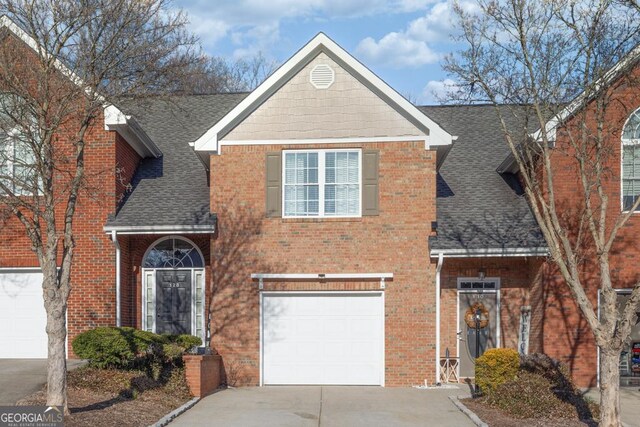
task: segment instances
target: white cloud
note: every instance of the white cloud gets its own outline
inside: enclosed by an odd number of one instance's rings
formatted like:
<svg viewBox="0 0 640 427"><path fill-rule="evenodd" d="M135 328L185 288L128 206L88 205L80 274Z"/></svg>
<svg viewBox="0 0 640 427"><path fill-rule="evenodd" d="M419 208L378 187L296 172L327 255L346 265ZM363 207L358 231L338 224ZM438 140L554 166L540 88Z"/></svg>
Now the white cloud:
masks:
<svg viewBox="0 0 640 427"><path fill-rule="evenodd" d="M188 11L192 31L198 35L205 47L212 48L221 38L229 36L232 42L239 46L239 51L259 50L269 43L277 43L279 36L279 27L282 21L288 19L321 19L350 18L364 16L371 16L392 13L406 13L425 9L430 4L438 0L265 0L202 0L176 0L176 4Z"/></svg>
<svg viewBox="0 0 640 427"><path fill-rule="evenodd" d="M453 79L445 79L443 80L433 80L428 82L424 88L421 100L422 101L427 104L439 104L451 99L451 95L460 94L460 87Z"/></svg>
<svg viewBox="0 0 640 427"><path fill-rule="evenodd" d="M394 67L416 67L427 64L437 62L440 57L426 43L406 37L405 33L397 33L393 32L387 34L377 42L371 37L366 38L359 43L356 50L357 54L363 57L369 62L388 65Z"/></svg>
<svg viewBox="0 0 640 427"><path fill-rule="evenodd" d="M377 41L370 37L363 39L359 44L356 51L364 60L397 67L411 66L416 67L436 62L441 58L433 46L445 44L451 41L451 37L455 30L455 18L453 8L453 0L446 0L435 3L431 6L425 15L409 22L404 30L396 32L390 32ZM478 8L476 4L468 0L464 0L458 4L468 12L472 12Z"/></svg>

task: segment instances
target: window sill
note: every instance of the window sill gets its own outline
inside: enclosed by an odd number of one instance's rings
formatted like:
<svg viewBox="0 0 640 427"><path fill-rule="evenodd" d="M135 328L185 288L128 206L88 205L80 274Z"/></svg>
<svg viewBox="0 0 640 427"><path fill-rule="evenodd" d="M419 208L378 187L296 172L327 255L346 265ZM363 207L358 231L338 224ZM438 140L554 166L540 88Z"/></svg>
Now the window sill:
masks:
<svg viewBox="0 0 640 427"><path fill-rule="evenodd" d="M281 223L309 223L332 222L362 222L363 218L361 217L338 217L334 218L330 217L315 217L313 218L281 218Z"/></svg>

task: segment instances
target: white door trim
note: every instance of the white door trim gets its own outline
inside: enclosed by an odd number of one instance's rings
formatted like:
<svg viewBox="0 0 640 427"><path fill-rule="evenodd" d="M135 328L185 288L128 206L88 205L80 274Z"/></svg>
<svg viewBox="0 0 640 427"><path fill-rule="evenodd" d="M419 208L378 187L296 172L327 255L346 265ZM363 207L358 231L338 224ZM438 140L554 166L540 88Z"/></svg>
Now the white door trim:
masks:
<svg viewBox="0 0 640 427"><path fill-rule="evenodd" d="M458 277L457 282L456 311L457 309L456 320L456 355L460 361L460 337L462 331L458 330L460 326L460 293L496 293L496 348L501 348L501 281L500 277L487 277L483 278L475 277ZM495 282L496 284L495 289L461 289L460 286L461 282L470 280L474 281L491 282ZM460 378L460 362L458 365L458 378Z"/></svg>
<svg viewBox="0 0 640 427"><path fill-rule="evenodd" d="M201 273L203 277L203 308L202 319L203 325L201 338L204 345L206 338L206 329L205 325L206 313L206 268L142 268L141 271L141 307L141 330L147 330L147 302L149 297L153 298L154 310L156 306L156 271L190 270L191 279L191 334L196 336L196 273ZM148 295L146 289L146 275L151 274L152 286L152 296ZM156 317L154 311L153 322L150 328L152 332L156 333Z"/></svg>
<svg viewBox="0 0 640 427"><path fill-rule="evenodd" d="M381 290L369 291L323 291L304 290L300 291L260 291L259 296L259 367L260 371L259 376L259 383L260 387L264 386L264 336L263 332L264 326L263 305L264 299L264 295L280 295L284 294L291 295L329 295L333 294L360 295L366 294L373 295L379 295L381 298L381 328L382 332L381 347L381 377L380 386L385 388L385 369L386 365L385 348L386 337L385 300L385 292Z"/></svg>

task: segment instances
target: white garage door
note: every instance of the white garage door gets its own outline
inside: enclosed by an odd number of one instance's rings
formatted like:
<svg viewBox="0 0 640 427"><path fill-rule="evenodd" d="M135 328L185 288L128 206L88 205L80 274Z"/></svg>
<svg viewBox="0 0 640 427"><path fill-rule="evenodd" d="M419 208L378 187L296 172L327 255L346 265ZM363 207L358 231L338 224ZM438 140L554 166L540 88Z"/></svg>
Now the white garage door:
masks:
<svg viewBox="0 0 640 427"><path fill-rule="evenodd" d="M263 382L268 385L285 384L293 385L316 384L347 385L384 385L383 371L384 337L384 313L382 293L284 293L270 294L264 293L263 298Z"/></svg>
<svg viewBox="0 0 640 427"><path fill-rule="evenodd" d="M42 287L42 274L38 272L12 271L0 271L0 358L47 358L46 316L43 304Z"/></svg>

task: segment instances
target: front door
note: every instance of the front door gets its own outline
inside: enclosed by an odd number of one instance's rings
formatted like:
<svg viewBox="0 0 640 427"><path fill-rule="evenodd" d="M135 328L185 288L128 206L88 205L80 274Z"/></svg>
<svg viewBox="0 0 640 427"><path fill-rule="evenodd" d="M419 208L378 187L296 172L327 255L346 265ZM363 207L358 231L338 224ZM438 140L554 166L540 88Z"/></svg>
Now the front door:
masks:
<svg viewBox="0 0 640 427"><path fill-rule="evenodd" d="M156 274L156 333L163 334L191 334L191 310L192 306L191 291L191 270L158 270Z"/></svg>
<svg viewBox="0 0 640 427"><path fill-rule="evenodd" d="M459 341L460 373L460 378L473 378L475 375L475 358L484 353L487 349L497 347L496 338L497 324L496 320L497 296L496 292L486 291L470 291L472 292L459 291L459 330L458 337ZM480 317L486 321L480 323L481 328L476 332L475 323L469 318L479 309L484 314ZM478 346L476 346L476 336L478 337Z"/></svg>

